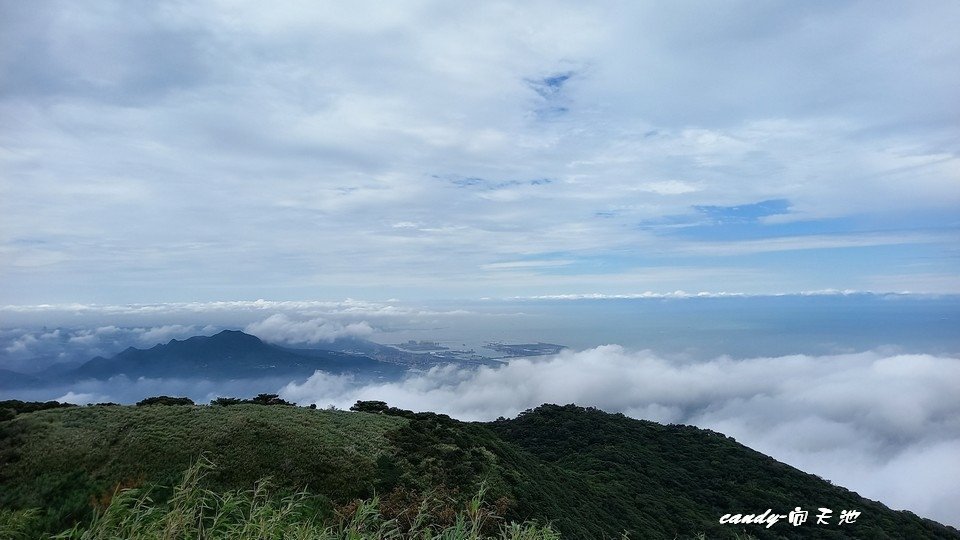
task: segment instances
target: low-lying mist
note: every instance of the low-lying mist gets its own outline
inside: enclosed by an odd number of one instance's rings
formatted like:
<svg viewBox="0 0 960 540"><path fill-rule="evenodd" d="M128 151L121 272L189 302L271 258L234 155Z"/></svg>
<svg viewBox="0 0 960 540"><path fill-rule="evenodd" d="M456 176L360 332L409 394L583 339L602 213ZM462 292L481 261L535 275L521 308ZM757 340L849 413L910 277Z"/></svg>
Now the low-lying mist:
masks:
<svg viewBox="0 0 960 540"><path fill-rule="evenodd" d="M927 355L900 355L875 352L829 356L796 356L742 359L723 357L703 362L677 363L648 351L632 352L617 346L606 346L539 360L519 359L500 367L469 370L441 366L398 382L357 386L348 379L317 373L304 382L291 382L278 391L284 398L302 404L347 407L359 399L378 399L406 409L443 412L464 420L484 420L511 416L542 403L573 403L665 423L685 423L722 432L761 452L897 508L909 510L951 524L960 526L960 391L960 359Z"/></svg>

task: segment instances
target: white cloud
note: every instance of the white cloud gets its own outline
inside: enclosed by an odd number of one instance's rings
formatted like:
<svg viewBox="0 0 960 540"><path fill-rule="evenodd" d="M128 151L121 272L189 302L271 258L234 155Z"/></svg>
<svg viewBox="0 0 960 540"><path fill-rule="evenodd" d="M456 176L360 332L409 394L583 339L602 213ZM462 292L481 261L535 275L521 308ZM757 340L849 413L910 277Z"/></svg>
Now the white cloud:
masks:
<svg viewBox="0 0 960 540"><path fill-rule="evenodd" d="M278 313L258 322L246 326L245 332L255 335L266 341L296 344L315 344L321 342L329 342L339 338L350 337L365 337L373 334L373 329L366 321L344 324L318 318L303 320L293 319L282 313Z"/></svg>
<svg viewBox="0 0 960 540"><path fill-rule="evenodd" d="M197 335L210 335L216 332L217 328L209 326L201 328L191 325L185 325L173 324L147 328L139 328L134 330L139 334L138 340L141 344L149 346L170 341L172 339L182 339L191 337Z"/></svg>
<svg viewBox="0 0 960 540"><path fill-rule="evenodd" d="M662 195L679 195L699 191L695 184L689 182L675 180L648 182L633 189L641 191L647 191Z"/></svg>
<svg viewBox="0 0 960 540"><path fill-rule="evenodd" d="M84 393L77 393L71 390L65 394L55 399L55 401L79 405L83 405L91 403L104 403L109 402L109 398L106 394Z"/></svg>
<svg viewBox="0 0 960 540"><path fill-rule="evenodd" d="M303 403L347 407L359 399L380 399L403 408L443 412L465 420L489 420L501 415L508 417L545 402L591 406L661 422L692 424L734 436L739 442L897 508L904 508L955 525L960 505L960 471L953 451L960 447L960 358L925 355L891 355L874 352L819 357L798 355L773 358L736 359L725 357L703 362L670 361L648 351L631 352L615 345L578 352L566 352L550 359L513 361L499 368L485 367L472 371L443 366L401 382L357 387L346 380L319 373L302 383L289 383L282 391L283 397Z"/></svg>
<svg viewBox="0 0 960 540"><path fill-rule="evenodd" d="M510 261L486 264L481 267L486 270L504 270L534 268L549 268L566 266L571 264L575 261L565 260L530 260L526 261Z"/></svg>
<svg viewBox="0 0 960 540"><path fill-rule="evenodd" d="M392 228L403 229L413 229L418 228L418 224L412 222L406 221L398 222L392 224Z"/></svg>
<svg viewBox="0 0 960 540"><path fill-rule="evenodd" d="M0 367L27 373L36 373L55 363L72 362L83 362L97 356L109 357L131 346L143 348L167 342L171 339L182 339L197 335L211 335L221 329L210 324L205 326L195 325L172 324L138 327L124 327L111 325L83 328L57 328L48 331L44 330L13 328L0 332ZM26 313L40 315L44 323L49 323L56 319L56 309L49 306L41 306L32 311L28 309ZM77 306L69 306L67 318L75 322L89 322L77 316Z"/></svg>

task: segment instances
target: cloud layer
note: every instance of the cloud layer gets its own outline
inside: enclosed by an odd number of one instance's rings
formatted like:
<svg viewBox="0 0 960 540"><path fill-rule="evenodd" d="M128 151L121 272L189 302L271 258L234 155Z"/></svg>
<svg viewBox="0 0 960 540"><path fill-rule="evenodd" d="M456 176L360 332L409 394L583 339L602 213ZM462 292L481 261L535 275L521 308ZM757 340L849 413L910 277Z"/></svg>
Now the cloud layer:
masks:
<svg viewBox="0 0 960 540"><path fill-rule="evenodd" d="M748 293L822 289L958 291L954 210L960 202L957 136L960 7L944 0L925 3L737 3L720 7L681 4L490 2L455 7L443 2L343 5L307 2L265 6L255 2L157 3L144 7L117 0L90 5L56 1L0 6L0 297L6 303L83 301L130 302L238 298L392 297L433 298L717 289ZM740 208L780 200L776 213L730 225L696 210Z"/></svg>
<svg viewBox="0 0 960 540"><path fill-rule="evenodd" d="M925 355L893 355L871 352L843 355L737 359L723 357L704 362L680 362L664 359L648 351L632 352L615 345L564 354L545 360L515 360L501 367L465 371L452 367L436 368L398 383L357 387L348 379L318 373L303 383L289 383L280 394L299 403L347 407L358 399L380 399L407 409L440 411L465 420L487 420L502 416L509 417L541 403L574 403L666 423L686 423L723 432L760 451L890 505L956 525L960 504L960 421L960 358Z"/></svg>
<svg viewBox="0 0 960 540"><path fill-rule="evenodd" d="M250 324L243 331L255 335L268 342L279 342L291 344L316 344L320 342L331 342L338 338L355 337L369 337L373 332L371 326L364 321L344 325L336 322L322 319L295 320L284 314L280 313L271 316L262 321Z"/></svg>
<svg viewBox="0 0 960 540"><path fill-rule="evenodd" d="M121 327L114 325L80 328L62 328L35 330L16 328L0 329L0 368L27 373L37 372L54 364L70 364L86 361L96 356L109 357L129 347L146 348L175 339L184 339L197 335L212 335L220 329L216 326L204 325L165 324L147 327Z"/></svg>

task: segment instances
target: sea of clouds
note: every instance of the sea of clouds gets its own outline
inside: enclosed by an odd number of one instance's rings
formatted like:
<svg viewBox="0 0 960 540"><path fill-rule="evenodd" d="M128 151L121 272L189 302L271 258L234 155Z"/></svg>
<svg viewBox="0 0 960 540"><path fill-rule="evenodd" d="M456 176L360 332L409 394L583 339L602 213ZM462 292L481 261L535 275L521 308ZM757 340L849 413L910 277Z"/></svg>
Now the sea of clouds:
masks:
<svg viewBox="0 0 960 540"><path fill-rule="evenodd" d="M500 367L469 369L438 367L399 382L356 386L347 378L318 373L303 382L292 382L281 389L281 396L299 403L347 407L358 399L379 399L406 409L443 412L463 420L489 420L501 416L510 417L543 403L573 403L665 423L685 423L722 432L757 450L898 509L907 509L944 522L960 525L960 394L960 358L894 354L877 351L829 356L794 356L740 359L725 357L689 363L667 360L650 351L631 351L612 345L539 359L518 359Z"/></svg>

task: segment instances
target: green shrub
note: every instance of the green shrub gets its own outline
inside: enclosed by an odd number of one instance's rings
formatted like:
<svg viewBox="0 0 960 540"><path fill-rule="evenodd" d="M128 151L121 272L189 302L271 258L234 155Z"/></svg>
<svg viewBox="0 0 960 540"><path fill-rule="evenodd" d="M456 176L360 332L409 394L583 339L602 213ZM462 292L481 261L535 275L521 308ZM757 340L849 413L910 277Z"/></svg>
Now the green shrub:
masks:
<svg viewBox="0 0 960 540"><path fill-rule="evenodd" d="M75 407L76 405L68 403L61 403L56 401L36 402L27 402L15 400L4 400L0 401L0 410L7 410L12 411L14 415L38 411L43 410L60 408Z"/></svg>
<svg viewBox="0 0 960 540"><path fill-rule="evenodd" d="M194 405L194 401L187 397L156 396L146 398L136 403L137 406L166 405Z"/></svg>
<svg viewBox="0 0 960 540"><path fill-rule="evenodd" d="M224 406L238 405L239 404L245 403L248 401L237 398L227 397L218 397L210 402L211 405Z"/></svg>

